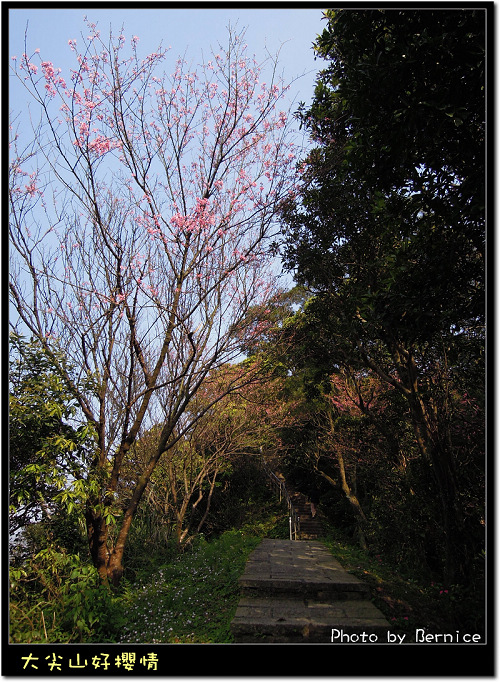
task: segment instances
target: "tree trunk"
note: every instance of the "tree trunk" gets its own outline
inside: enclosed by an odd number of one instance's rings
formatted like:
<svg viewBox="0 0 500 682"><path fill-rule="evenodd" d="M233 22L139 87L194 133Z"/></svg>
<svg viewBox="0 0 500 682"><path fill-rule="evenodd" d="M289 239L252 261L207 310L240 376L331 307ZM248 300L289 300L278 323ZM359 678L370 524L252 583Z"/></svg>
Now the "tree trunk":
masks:
<svg viewBox="0 0 500 682"><path fill-rule="evenodd" d="M218 470L214 474L212 481L210 483L210 488L207 500L205 511L197 527L197 533L200 533L203 526L208 516L214 489L215 488L216 478Z"/></svg>
<svg viewBox="0 0 500 682"><path fill-rule="evenodd" d="M103 582L108 582L108 528L105 520L101 515L94 512L92 508L88 505L86 513L87 533L90 554L93 563L97 570L100 577Z"/></svg>
<svg viewBox="0 0 500 682"><path fill-rule="evenodd" d="M467 578L466 554L465 549L463 515L459 507L459 501L453 457L449 443L441 442L439 435L439 424L432 422L421 397L410 401L415 432L420 451L430 466L439 493L442 516L442 521L444 552L444 580L451 585L458 578L463 581Z"/></svg>
<svg viewBox="0 0 500 682"><path fill-rule="evenodd" d="M439 493L442 515L442 521L444 553L444 578L450 585L460 573L462 579L466 579L467 568L464 564L466 545L464 538L463 512L460 507L451 442L440 436L448 430L447 423L442 424L432 395L425 399L420 386L421 379L412 347L406 348L392 340L387 343L398 374L399 381L385 372L361 349L368 364L378 376L399 390L407 400L412 418L414 433L421 455L430 467ZM446 409L446 397L441 407Z"/></svg>
<svg viewBox="0 0 500 682"><path fill-rule="evenodd" d="M336 450L336 455L339 466L342 490L352 507L354 511L357 524L357 532L360 544L363 549L367 549L367 545L363 527L367 522L367 520L357 496L352 492L346 478L343 456L340 450Z"/></svg>
<svg viewBox="0 0 500 682"><path fill-rule="evenodd" d="M367 520L357 496L352 492L347 482L342 454L340 452L336 452L337 461L339 465L342 489L353 510L357 527L357 534L361 548L366 550L368 548L364 532L364 528L367 523ZM329 482L333 487L337 487L338 483L316 465L315 467L319 474Z"/></svg>
<svg viewBox="0 0 500 682"><path fill-rule="evenodd" d="M93 511L102 505L89 503L86 514L88 543L92 560L103 582L110 582L114 585L118 585L123 574L123 555L129 531L141 499L150 479L152 473L160 457L164 453L162 441L154 456L149 461L139 478L125 512L114 547L109 546L108 524L102 514ZM113 481L113 488L116 488L117 481Z"/></svg>
<svg viewBox="0 0 500 682"><path fill-rule="evenodd" d="M333 447L333 449L339 468L342 489L354 512L357 525L357 533L361 548L367 550L367 544L363 528L367 525L367 520L358 498L351 489L347 481L343 456L339 447ZM335 422L332 412L330 410L328 413L329 431L332 442L334 438ZM323 472L319 472L328 480L332 480Z"/></svg>

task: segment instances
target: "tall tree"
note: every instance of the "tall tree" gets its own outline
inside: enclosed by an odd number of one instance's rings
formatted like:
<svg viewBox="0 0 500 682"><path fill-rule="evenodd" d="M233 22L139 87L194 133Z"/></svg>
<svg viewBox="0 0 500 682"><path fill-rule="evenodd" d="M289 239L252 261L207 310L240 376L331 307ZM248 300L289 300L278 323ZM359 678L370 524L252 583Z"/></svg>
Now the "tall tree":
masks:
<svg viewBox="0 0 500 682"><path fill-rule="evenodd" d="M73 379L59 366L85 418L98 435L91 469L100 473L101 489L89 499L86 512L90 554L103 579L120 580L125 542L138 505L159 459L166 458L201 415L187 409L212 370L234 359L239 351L236 332L244 323L249 307L262 302L274 287L268 244L273 235L276 210L294 184L294 152L285 112L278 108L286 88L276 76L276 61L260 65L248 55L242 36L229 31L228 44L195 70L189 70L185 60L177 60L170 75L165 70L166 52L161 49L140 59L137 36L127 48L123 34L103 39L94 24L80 50L75 40L68 41L75 58L75 68L66 74L35 53L16 60L14 71L31 97L34 136L28 144L22 117L13 131L10 183L11 300L20 321L41 344L56 364L49 340L55 337L80 375ZM162 429L157 445L137 477L114 542L109 534L109 517L124 465L140 432L161 421ZM241 371L223 390L231 391L250 379ZM262 68L270 79L262 83Z"/></svg>
<svg viewBox="0 0 500 682"><path fill-rule="evenodd" d="M432 469L441 498L447 579L467 574L464 564L464 507L457 475L458 458L450 436L452 355L456 358L465 338L480 359L484 332L484 92L485 12L481 10L331 10L326 13L327 27L316 43L317 53L329 63L319 75L313 104L299 113L317 144L303 164L303 184L299 201L291 201L284 212L286 263L296 269L298 281L308 284L317 295L307 314L320 321L327 351L333 365L369 369L401 393L410 408L415 436L422 455ZM480 373L473 380L480 385Z"/></svg>

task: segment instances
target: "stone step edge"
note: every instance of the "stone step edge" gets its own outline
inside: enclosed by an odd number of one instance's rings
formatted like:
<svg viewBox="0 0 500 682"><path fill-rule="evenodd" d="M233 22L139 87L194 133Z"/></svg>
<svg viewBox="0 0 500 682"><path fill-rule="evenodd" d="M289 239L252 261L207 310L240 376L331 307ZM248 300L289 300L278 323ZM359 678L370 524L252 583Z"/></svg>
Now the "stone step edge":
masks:
<svg viewBox="0 0 500 682"><path fill-rule="evenodd" d="M306 623L295 628L283 628L277 629L258 626L251 630L246 630L237 628L230 630L235 643L246 644L255 644L278 643L289 644L298 643L333 644L358 643L362 641L366 644L382 642L386 643L388 629L380 626L372 626L366 623L345 625L340 628L328 626L319 626L313 623Z"/></svg>
<svg viewBox="0 0 500 682"><path fill-rule="evenodd" d="M350 600L340 600L330 604L316 599L306 598L288 599L281 597L242 596L238 604L235 615L235 619L247 618L251 613L252 619L264 617L268 618L271 613L276 618L278 613L282 621L284 616L295 618L308 617L323 619L325 616L337 618L367 618L383 621L384 625L389 626L384 615L371 600L365 600L354 602Z"/></svg>
<svg viewBox="0 0 500 682"><path fill-rule="evenodd" d="M380 619L360 618L354 618L338 619L327 622L318 622L304 618L303 620L276 622L276 620L257 619L250 621L238 620L231 622L231 631L233 636L256 633L267 634L281 634L281 635L300 632L306 626L313 628L317 631L328 633L329 637L332 636L332 630L341 632L335 634L340 641L342 638L342 633L365 632L368 634L367 641L370 635L384 635L391 630L390 626Z"/></svg>
<svg viewBox="0 0 500 682"><path fill-rule="evenodd" d="M231 631L236 641L244 642L273 641L312 641L325 642L338 640L347 633L365 633L372 641L388 637L386 636L391 627L381 612L370 602L342 602L329 606L321 603L289 602L278 602L271 600L248 600L242 599L231 624Z"/></svg>
<svg viewBox="0 0 500 682"><path fill-rule="evenodd" d="M258 614L252 617L237 612L231 624L231 632L236 642L271 641L277 641L288 642L295 641L340 642L345 640L345 634L366 633L367 641L386 641L390 626L381 613L373 606L373 613L350 613L344 614L336 612L331 613L326 609L322 609L322 613L318 614L316 609L308 609L299 605L295 613L284 610L281 616L279 611L273 616ZM344 602L341 607L348 612L353 604Z"/></svg>
<svg viewBox="0 0 500 682"><path fill-rule="evenodd" d="M271 596L281 597L285 595L291 597L312 598L326 600L326 602L343 600L369 600L371 595L366 583L313 583L300 580L271 579L264 580L252 579L239 581L241 596L251 596L256 597L260 595L267 597Z"/></svg>
<svg viewBox="0 0 500 682"><path fill-rule="evenodd" d="M302 577L292 578L294 577L277 576L273 577L256 575L252 576L248 576L242 575L238 580L239 588L257 588L261 587L267 590L267 588L285 589L289 588L294 589L319 589L322 591L349 591L370 594L370 590L368 584L364 581L336 579L338 580L307 579Z"/></svg>

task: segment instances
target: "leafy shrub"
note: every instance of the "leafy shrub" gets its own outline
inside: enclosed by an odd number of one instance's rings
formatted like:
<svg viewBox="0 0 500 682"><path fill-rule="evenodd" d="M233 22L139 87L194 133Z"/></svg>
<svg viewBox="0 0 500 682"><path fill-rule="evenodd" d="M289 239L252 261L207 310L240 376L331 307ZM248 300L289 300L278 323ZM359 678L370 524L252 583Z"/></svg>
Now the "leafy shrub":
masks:
<svg viewBox="0 0 500 682"><path fill-rule="evenodd" d="M83 562L78 555L73 555L58 547L50 546L39 552L22 566L10 568L10 638L12 642L37 642L114 641L123 621L122 605L109 588L102 584L95 568Z"/></svg>

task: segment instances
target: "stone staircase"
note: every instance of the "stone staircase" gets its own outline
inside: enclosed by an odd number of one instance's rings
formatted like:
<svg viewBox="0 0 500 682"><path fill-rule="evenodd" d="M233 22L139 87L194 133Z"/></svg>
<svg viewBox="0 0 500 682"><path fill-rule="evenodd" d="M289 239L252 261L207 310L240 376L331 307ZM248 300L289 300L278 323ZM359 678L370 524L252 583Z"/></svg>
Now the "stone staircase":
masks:
<svg viewBox="0 0 500 682"><path fill-rule="evenodd" d="M371 602L367 584L348 573L333 557L323 543L313 540L281 540L265 539L250 555L243 574L240 579L241 598L231 625L232 634L236 643L328 643L333 642L344 643L346 637L359 636L363 633L383 642L390 627L384 616Z"/></svg>
<svg viewBox="0 0 500 682"><path fill-rule="evenodd" d="M300 518L300 527L299 540L314 540L319 538L323 535L323 531L320 518L317 513L314 518L312 517L310 504L302 493L293 493L291 496L292 503L297 514Z"/></svg>

